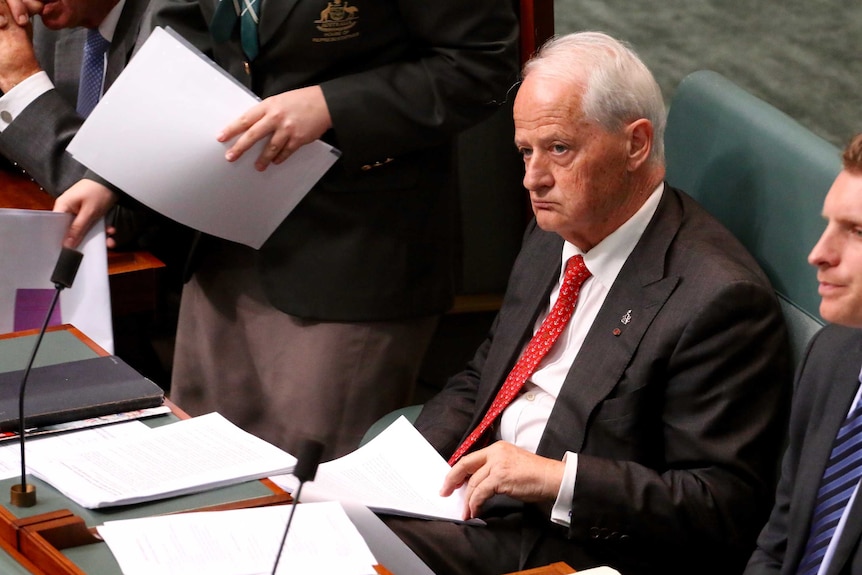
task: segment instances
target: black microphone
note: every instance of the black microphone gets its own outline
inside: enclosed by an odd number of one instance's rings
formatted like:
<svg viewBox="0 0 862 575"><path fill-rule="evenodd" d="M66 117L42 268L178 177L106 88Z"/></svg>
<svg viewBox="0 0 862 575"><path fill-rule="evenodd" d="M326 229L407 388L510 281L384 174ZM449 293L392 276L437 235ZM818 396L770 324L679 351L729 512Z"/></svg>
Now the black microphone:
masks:
<svg viewBox="0 0 862 575"><path fill-rule="evenodd" d="M286 540L296 506L299 500L303 484L307 481L313 481L324 449L324 445L318 441L306 438L300 446L297 458L297 463L292 474L299 480L299 484L291 503L291 507L285 529L276 556L271 575L275 575Z"/></svg>
<svg viewBox="0 0 862 575"><path fill-rule="evenodd" d="M10 487L10 502L17 507L33 507L36 503L36 486L26 484L25 439L24 398L27 380L43 337L45 333L62 289L71 287L83 257L82 253L73 249L63 247L50 279L55 285L55 292L43 324L39 332L32 352L22 378L19 390L19 432L21 471L21 483Z"/></svg>

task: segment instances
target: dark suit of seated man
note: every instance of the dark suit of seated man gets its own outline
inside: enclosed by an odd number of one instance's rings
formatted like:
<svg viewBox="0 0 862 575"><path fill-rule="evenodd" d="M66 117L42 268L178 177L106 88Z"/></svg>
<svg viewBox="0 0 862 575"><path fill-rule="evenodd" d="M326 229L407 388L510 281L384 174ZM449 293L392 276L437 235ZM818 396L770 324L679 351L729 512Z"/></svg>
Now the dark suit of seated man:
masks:
<svg viewBox="0 0 862 575"><path fill-rule="evenodd" d="M862 281L862 134L858 134L844 150L843 168L827 194L823 210L826 228L808 259L816 268L821 298L820 315L833 324L823 328L813 339L798 369L791 415L789 445L784 458L774 508L744 575L789 574L862 575L862 550L859 545L862 532L862 498L856 493L862 473L862 431L862 407L859 402L862 361Z"/></svg>
<svg viewBox="0 0 862 575"><path fill-rule="evenodd" d="M443 391L426 404L415 425L445 458L455 455L442 494L466 482L468 502L464 517L486 517L486 527L388 517L386 521L437 574L498 574L564 560L577 570L607 564L626 575L664 573L740 573L768 514L791 377L785 328L774 292L758 265L735 238L688 196L664 183L663 135L665 112L661 94L650 72L632 51L600 33L582 33L554 39L527 66L514 106L515 142L525 161L525 182L535 215L511 275L503 305L489 335L465 370L451 379ZM580 286L573 317L499 418L460 459L455 451L481 420L521 355L549 313L558 316L558 291L572 299L570 286L561 286L566 261L581 254L590 277ZM495 505L505 495L509 505Z"/></svg>

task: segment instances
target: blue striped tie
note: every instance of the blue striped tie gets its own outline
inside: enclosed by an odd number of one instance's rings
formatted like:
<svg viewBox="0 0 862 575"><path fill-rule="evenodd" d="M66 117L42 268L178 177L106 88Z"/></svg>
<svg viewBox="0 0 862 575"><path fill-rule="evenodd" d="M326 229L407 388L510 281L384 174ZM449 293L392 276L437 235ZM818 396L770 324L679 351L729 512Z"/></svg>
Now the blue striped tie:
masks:
<svg viewBox="0 0 862 575"><path fill-rule="evenodd" d="M797 570L797 575L815 575L819 569L837 527L849 501L862 476L862 452L859 448L862 441L862 401L858 401L843 423L837 435L818 491L807 544L801 561Z"/></svg>
<svg viewBox="0 0 862 575"><path fill-rule="evenodd" d="M76 110L81 117L87 117L101 98L104 75L105 54L110 44L96 29L89 29L84 49L79 84L79 89Z"/></svg>

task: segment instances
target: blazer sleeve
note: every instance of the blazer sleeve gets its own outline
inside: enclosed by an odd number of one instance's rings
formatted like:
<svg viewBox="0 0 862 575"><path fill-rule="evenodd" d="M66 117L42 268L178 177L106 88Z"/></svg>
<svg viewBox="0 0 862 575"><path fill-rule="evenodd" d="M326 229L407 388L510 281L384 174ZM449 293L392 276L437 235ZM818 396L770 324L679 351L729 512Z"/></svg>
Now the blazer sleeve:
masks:
<svg viewBox="0 0 862 575"><path fill-rule="evenodd" d="M330 113L339 147L344 152L343 159L357 168L362 164L383 158L396 156L447 142L457 133L493 113L506 100L508 92L518 77L518 25L512 2L497 0L473 0L467 3L457 0L438 0L431 2L400 0L397 4L414 46L414 56L324 81L321 85Z"/></svg>
<svg viewBox="0 0 862 575"><path fill-rule="evenodd" d="M752 552L754 541L771 508L777 457L785 424L791 377L786 334L778 305L769 286L741 279L712 288L712 292L666 304L643 339L620 385L635 381L624 393L605 399L591 415L583 451L579 455L569 537L587 544L602 545L617 555L629 549L663 563L692 560L741 568Z"/></svg>
<svg viewBox="0 0 862 575"><path fill-rule="evenodd" d="M42 94L27 106L0 135L0 153L8 159L16 163L23 169L43 188L55 197L81 178L86 168L65 151L83 122L74 109L60 95L55 88Z"/></svg>

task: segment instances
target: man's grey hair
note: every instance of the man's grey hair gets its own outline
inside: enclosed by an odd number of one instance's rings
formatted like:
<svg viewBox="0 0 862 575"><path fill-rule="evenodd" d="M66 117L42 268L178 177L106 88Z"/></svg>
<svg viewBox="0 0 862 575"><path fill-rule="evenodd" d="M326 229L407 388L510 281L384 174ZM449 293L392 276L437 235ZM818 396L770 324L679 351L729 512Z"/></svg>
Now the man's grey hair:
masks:
<svg viewBox="0 0 862 575"><path fill-rule="evenodd" d="M617 132L633 121L644 118L652 123L654 133L650 161L654 163L664 164L664 133L666 122L666 110L660 88L649 70L634 51L625 43L599 32L581 32L553 38L544 44L523 68L523 78L535 74L569 83L573 86L583 86L582 111L587 118L596 122L610 132Z"/></svg>

